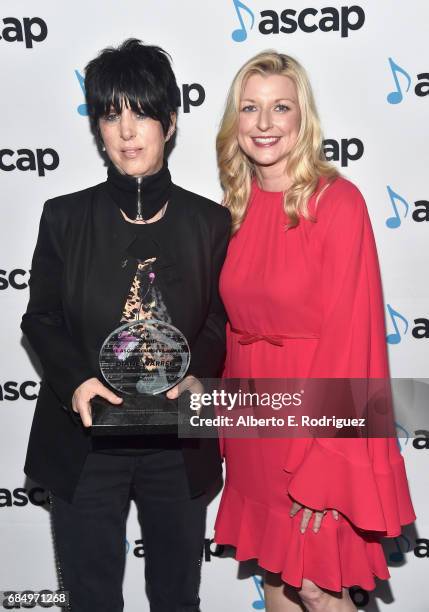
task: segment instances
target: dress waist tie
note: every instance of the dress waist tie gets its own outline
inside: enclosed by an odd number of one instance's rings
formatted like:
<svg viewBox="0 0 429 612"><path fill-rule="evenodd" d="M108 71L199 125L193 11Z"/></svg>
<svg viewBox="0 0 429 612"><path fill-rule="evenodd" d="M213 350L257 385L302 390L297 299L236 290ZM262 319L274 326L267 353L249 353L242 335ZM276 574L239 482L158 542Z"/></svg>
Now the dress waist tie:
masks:
<svg viewBox="0 0 429 612"><path fill-rule="evenodd" d="M248 345L260 341L265 341L276 346L283 347L283 339L320 339L318 335L309 333L297 334L266 334L255 332L244 331L231 326L230 328L231 332L242 336L238 342L242 345Z"/></svg>
<svg viewBox="0 0 429 612"><path fill-rule="evenodd" d="M283 347L283 338L287 338L287 335L277 334L262 334L255 332L251 332L239 330L231 327L231 331L242 336L239 341L240 344L245 345L251 344L260 341L265 341L273 345Z"/></svg>

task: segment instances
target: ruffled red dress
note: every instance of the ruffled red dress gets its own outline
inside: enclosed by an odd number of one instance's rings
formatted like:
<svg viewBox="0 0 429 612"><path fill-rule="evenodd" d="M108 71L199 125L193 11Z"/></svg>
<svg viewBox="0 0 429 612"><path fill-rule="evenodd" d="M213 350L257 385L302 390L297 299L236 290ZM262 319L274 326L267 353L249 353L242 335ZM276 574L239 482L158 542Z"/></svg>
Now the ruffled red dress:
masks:
<svg viewBox="0 0 429 612"><path fill-rule="evenodd" d="M317 191L324 191L316 203L316 193L309 202L309 209L317 221L301 219L299 226L287 231L281 193L262 191L254 181L246 218L237 234L232 238L220 281L221 294L228 314L226 378L366 378L382 378L388 376L383 300L375 242L364 199L356 187L344 178L338 178L328 187L322 178ZM286 583L300 588L303 578L310 579L322 588L337 591L357 584L368 591L375 587L374 576L387 580L389 573L380 541L382 536L399 536L402 525L414 522L415 516L410 498L404 464L396 439L326 438L320 439L223 439L223 450L226 461L226 481L215 526L215 542L235 546L237 560L257 559L260 566L281 576ZM293 499L312 509L336 508L341 515L337 522L329 511L316 535L309 527L303 535L300 531L301 512L291 519L289 513ZM259 341L240 343L243 333L259 336ZM282 335L282 346L269 342L269 336Z"/></svg>

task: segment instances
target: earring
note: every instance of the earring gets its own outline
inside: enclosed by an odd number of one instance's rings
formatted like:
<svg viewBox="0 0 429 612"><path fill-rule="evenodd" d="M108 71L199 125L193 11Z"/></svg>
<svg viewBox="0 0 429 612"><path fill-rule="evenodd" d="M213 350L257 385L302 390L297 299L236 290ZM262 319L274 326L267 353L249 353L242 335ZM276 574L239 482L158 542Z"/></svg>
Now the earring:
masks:
<svg viewBox="0 0 429 612"><path fill-rule="evenodd" d="M104 153L106 150L106 148L104 144L103 144L101 148Z"/></svg>

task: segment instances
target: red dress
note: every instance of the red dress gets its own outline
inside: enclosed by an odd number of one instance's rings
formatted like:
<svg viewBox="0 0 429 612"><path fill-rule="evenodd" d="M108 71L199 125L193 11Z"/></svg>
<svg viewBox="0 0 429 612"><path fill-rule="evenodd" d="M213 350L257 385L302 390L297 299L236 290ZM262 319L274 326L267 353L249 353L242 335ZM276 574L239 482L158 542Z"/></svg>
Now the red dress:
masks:
<svg viewBox="0 0 429 612"><path fill-rule="evenodd" d="M238 233L232 238L220 281L221 294L228 314L226 378L365 377L380 378L388 376L384 315L379 269L372 229L363 197L353 183L339 177L322 192L317 205L313 195L308 207L318 221L301 220L299 226L285 232L286 217L283 210L281 193L262 191L254 182L247 215ZM304 577L323 588L337 591L357 584L368 591L375 587L374 576L385 579L390 576L379 538L399 535L402 526L415 520L403 461L395 438L357 439L350 438L298 439L225 439L226 482L215 526L215 542L236 546L237 560L257 559L260 566L281 576L286 583L300 588ZM337 522L329 511L316 535L309 526L303 536L299 529L302 513L290 518L291 498L313 509L335 508L341 513ZM240 344L241 332L270 336L283 335L283 347L266 340ZM321 178L319 189L326 185Z"/></svg>

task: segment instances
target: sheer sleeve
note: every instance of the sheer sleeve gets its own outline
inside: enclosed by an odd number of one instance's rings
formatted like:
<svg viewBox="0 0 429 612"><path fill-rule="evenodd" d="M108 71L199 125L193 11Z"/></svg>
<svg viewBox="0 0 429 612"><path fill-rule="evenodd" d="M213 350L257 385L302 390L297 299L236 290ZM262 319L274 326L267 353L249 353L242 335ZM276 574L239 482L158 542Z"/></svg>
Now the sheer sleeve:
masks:
<svg viewBox="0 0 429 612"><path fill-rule="evenodd" d="M327 188L320 201L317 216L322 234L322 283L323 320L319 343L313 359L310 374L310 378L388 378L388 370L383 301L379 268L375 242L365 202L358 189L345 179L337 179L333 185ZM404 464L396 438L325 438L298 440L293 443L286 461L285 470L293 473L288 493L300 503L314 509L335 508L347 517L356 527L395 536L400 533L401 525L412 522L415 518L410 498Z"/></svg>

